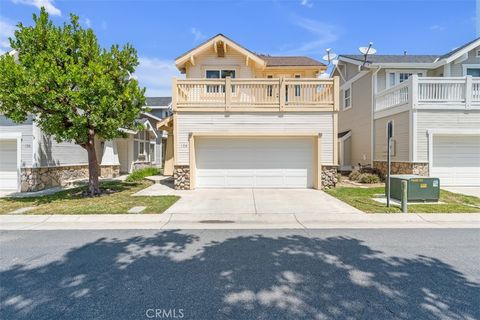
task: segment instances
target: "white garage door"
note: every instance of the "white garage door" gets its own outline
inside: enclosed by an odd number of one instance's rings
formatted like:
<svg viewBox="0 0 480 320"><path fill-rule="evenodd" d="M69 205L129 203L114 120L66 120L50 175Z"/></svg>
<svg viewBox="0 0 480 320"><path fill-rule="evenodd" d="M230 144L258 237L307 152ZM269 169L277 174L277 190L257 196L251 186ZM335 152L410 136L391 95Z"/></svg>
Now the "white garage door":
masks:
<svg viewBox="0 0 480 320"><path fill-rule="evenodd" d="M313 181L313 139L309 138L197 138L195 142L196 158L196 183L198 188L305 188L312 187Z"/></svg>
<svg viewBox="0 0 480 320"><path fill-rule="evenodd" d="M0 189L17 190L17 140L0 140Z"/></svg>
<svg viewBox="0 0 480 320"><path fill-rule="evenodd" d="M440 183L444 186L480 186L480 136L471 136L465 135L449 136L433 135L433 162L431 165L430 174L431 176L440 178Z"/></svg>

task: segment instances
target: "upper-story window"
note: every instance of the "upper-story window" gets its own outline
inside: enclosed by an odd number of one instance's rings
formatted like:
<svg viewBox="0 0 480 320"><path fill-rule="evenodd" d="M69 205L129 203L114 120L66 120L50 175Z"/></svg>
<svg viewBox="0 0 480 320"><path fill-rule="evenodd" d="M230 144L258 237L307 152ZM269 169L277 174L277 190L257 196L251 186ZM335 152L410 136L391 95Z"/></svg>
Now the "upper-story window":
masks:
<svg viewBox="0 0 480 320"><path fill-rule="evenodd" d="M235 78L235 74L236 74L235 70L225 69L222 69L218 70L206 70L206 78L209 79L224 79L228 77L233 78ZM207 87L207 92L210 93L221 93L225 92L225 88L224 86L214 85L210 85L208 86Z"/></svg>
<svg viewBox="0 0 480 320"><path fill-rule="evenodd" d="M352 107L351 102L351 87L347 87L349 88L345 88L344 93L344 100L343 109L346 110Z"/></svg>
<svg viewBox="0 0 480 320"><path fill-rule="evenodd" d="M480 49L477 49L476 52L476 57L479 58L480 58Z"/></svg>
<svg viewBox="0 0 480 320"><path fill-rule="evenodd" d="M409 79L409 77L413 75L413 74L417 74L420 77L425 76L425 71L387 71L387 88L392 87Z"/></svg>
<svg viewBox="0 0 480 320"><path fill-rule="evenodd" d="M480 64L464 64L462 65L463 69L463 76L469 76L476 77L480 77Z"/></svg>

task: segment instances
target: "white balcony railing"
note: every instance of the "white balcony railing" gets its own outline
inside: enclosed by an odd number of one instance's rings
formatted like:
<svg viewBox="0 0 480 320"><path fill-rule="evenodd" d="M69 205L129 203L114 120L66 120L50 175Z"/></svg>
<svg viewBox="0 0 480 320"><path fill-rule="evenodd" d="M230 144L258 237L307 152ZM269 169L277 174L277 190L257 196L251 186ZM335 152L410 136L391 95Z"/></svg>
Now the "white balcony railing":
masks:
<svg viewBox="0 0 480 320"><path fill-rule="evenodd" d="M336 91L334 86L338 86L338 79L329 78L325 79L310 78L296 79L268 79L264 78L246 79L227 79L174 79L173 88L173 106L175 110L202 111L218 110L235 111L251 110L258 111L266 110L293 111L304 111L320 109L335 109L338 104L338 88Z"/></svg>
<svg viewBox="0 0 480 320"><path fill-rule="evenodd" d="M375 96L375 111L380 111L405 105L409 105L412 108L456 108L454 109L463 108L469 109L473 106L480 106L480 78L474 78L470 76L462 77L420 77L413 75L407 81L381 92Z"/></svg>

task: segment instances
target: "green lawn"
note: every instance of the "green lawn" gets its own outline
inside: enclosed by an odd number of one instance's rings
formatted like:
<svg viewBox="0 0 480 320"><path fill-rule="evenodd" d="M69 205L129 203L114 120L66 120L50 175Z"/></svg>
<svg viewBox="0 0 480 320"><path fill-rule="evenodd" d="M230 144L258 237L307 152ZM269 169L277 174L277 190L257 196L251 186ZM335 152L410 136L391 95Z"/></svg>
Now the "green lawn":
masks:
<svg viewBox="0 0 480 320"><path fill-rule="evenodd" d="M131 197L132 194L152 184L151 182L143 181L130 183L117 181L101 182L101 189L110 189L112 193L92 198L82 196L87 187L81 187L67 190L54 194L40 197L24 198L6 198L0 199L0 214L4 214L23 207L36 207L31 211L29 211L25 214L125 214L131 208L135 206L144 206L148 207L141 213L162 213L180 198L175 196L137 197Z"/></svg>
<svg viewBox="0 0 480 320"><path fill-rule="evenodd" d="M400 208L396 206L392 206L388 209L385 204L377 202L371 199L377 194L384 194L384 187L361 188L355 187L339 187L326 190L327 193L349 204L358 209L368 213L396 213L401 212ZM480 198L453 193L441 189L440 196L440 201L445 204L409 204L408 211L414 213L471 213L480 212Z"/></svg>

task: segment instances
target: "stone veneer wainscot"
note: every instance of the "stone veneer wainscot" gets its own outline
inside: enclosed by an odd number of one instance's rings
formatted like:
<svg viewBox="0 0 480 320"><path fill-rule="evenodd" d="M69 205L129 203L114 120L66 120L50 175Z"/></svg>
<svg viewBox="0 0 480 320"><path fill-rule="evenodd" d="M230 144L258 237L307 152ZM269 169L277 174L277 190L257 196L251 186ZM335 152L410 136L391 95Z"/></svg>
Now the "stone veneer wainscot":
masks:
<svg viewBox="0 0 480 320"><path fill-rule="evenodd" d="M391 167L391 174L411 174L423 176L429 176L429 170L428 163L424 162L393 162L392 160ZM377 169L384 175L386 175L387 169L387 161L373 161L373 167Z"/></svg>
<svg viewBox="0 0 480 320"><path fill-rule="evenodd" d="M77 165L73 166L42 167L32 168L21 168L21 192L29 192L38 191L53 187L64 186L74 181L88 179L88 165ZM119 176L120 167L117 165L108 165L104 166L100 166L100 173L102 178L111 178Z"/></svg>

